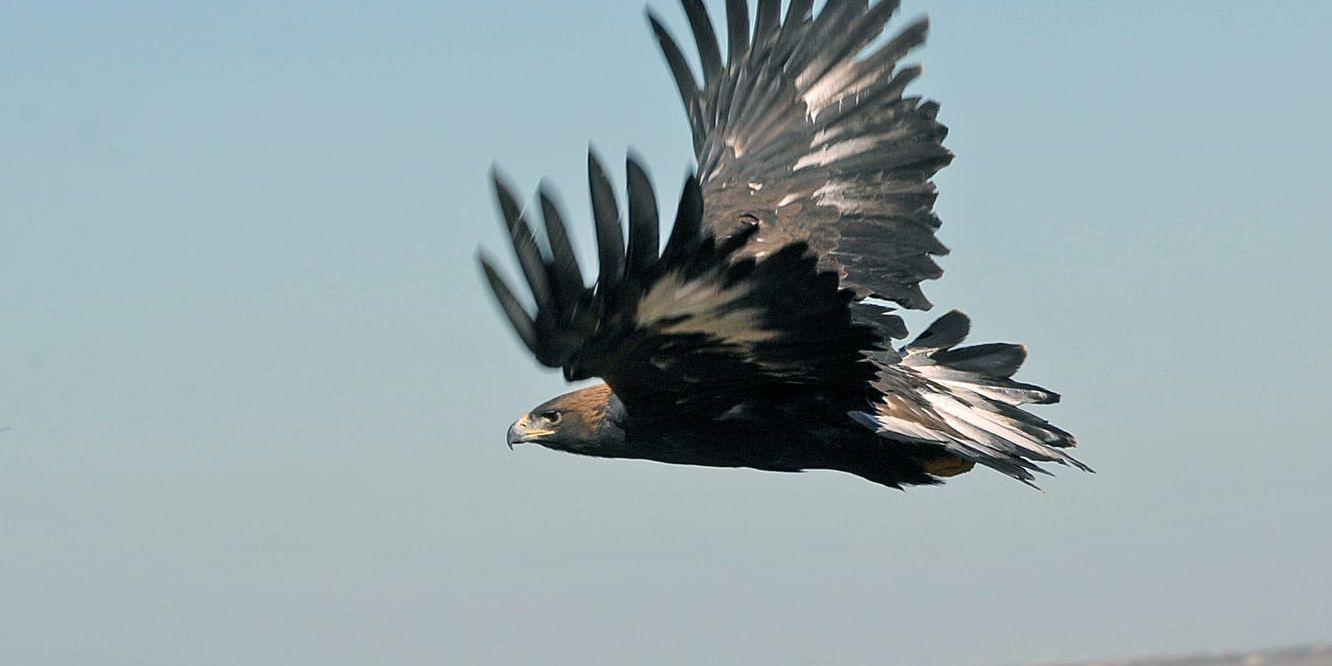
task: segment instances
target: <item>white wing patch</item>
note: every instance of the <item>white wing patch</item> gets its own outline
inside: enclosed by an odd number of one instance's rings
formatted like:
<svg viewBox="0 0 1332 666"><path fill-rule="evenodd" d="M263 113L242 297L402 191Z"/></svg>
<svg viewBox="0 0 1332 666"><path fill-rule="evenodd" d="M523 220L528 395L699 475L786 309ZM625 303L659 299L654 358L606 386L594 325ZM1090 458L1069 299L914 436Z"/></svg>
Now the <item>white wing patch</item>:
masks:
<svg viewBox="0 0 1332 666"><path fill-rule="evenodd" d="M859 137L827 145L816 150L811 147L810 152L800 157L793 166L793 171L798 171L812 167L824 167L845 160L872 150L884 141L878 137Z"/></svg>
<svg viewBox="0 0 1332 666"><path fill-rule="evenodd" d="M639 325L645 327L659 326L661 331L668 334L704 334L723 342L745 347L779 338L781 333L762 327L762 310L756 307L742 307L737 304L750 293L753 285L743 282L727 287L722 284L723 275L715 270L689 281L678 271L664 276L653 285L640 301L638 312Z"/></svg>

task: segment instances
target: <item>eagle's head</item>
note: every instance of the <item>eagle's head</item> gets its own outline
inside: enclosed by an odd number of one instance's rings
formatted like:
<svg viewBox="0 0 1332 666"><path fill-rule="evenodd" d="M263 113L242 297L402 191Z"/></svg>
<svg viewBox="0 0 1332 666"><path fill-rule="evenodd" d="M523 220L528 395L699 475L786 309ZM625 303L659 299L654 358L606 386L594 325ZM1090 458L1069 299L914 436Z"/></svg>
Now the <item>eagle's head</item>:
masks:
<svg viewBox="0 0 1332 666"><path fill-rule="evenodd" d="M626 439L623 428L624 408L606 384L598 384L559 396L539 405L513 423L507 431L507 442L511 449L517 443L536 443L551 449L589 455L610 455Z"/></svg>

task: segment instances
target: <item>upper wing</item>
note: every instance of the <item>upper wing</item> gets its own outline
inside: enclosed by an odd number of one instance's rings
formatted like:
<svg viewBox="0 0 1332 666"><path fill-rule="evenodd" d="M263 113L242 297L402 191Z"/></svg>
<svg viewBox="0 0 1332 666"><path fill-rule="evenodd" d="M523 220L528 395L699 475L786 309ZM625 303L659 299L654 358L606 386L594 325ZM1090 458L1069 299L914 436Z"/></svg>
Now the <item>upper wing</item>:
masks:
<svg viewBox="0 0 1332 666"><path fill-rule="evenodd" d="M723 65L718 39L701 0L682 0L698 49L704 78L700 86L679 46L650 11L648 16L677 84L689 118L707 211L703 226L724 237L745 224L758 224L758 235L749 251L755 253L803 240L817 253L821 267L837 271L859 296L873 295L917 310L931 307L918 284L943 274L931 256L948 253L934 235L940 223L931 210L936 196L931 177L952 159L941 143L948 130L936 121L937 103L903 96L903 90L921 71L919 66L897 68L899 58L924 41L928 22L919 19L867 54L899 3L895 0L881 0L870 7L865 0L829 0L817 17L812 16L813 0L791 0L785 20L779 20L780 0L760 0L751 39L747 0L727 1L728 55ZM889 327L898 338L906 334L899 320Z"/></svg>
<svg viewBox="0 0 1332 666"><path fill-rule="evenodd" d="M735 258L753 237L752 229L719 242L702 226L703 202L697 179L688 179L670 238L659 256L656 200L644 170L631 158L628 163L629 232L626 245L612 186L600 164L590 155L589 170L599 258L599 275L593 286L585 286L561 216L547 195L540 197L547 242L540 244L509 189L496 179L497 198L519 262L537 307L534 317L499 276L486 256L480 257L484 273L515 330L542 364L563 368L568 380L601 376L632 412L639 415L696 410L717 414L757 392L786 388L812 389L831 398L869 400L876 369L865 353L881 345L873 328L853 322L849 306L854 294L839 288L836 274L820 271L804 243L790 244L758 258Z"/></svg>

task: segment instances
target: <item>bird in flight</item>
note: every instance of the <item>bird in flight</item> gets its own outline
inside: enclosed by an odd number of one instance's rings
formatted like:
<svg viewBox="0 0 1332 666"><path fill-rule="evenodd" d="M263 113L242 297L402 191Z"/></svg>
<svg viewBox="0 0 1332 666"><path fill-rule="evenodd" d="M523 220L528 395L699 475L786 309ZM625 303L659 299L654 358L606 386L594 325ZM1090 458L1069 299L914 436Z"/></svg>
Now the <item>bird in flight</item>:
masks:
<svg viewBox="0 0 1332 666"><path fill-rule="evenodd" d="M496 199L531 299L518 297L483 252L478 258L485 278L518 337L541 364L562 369L567 381L599 378L600 382L548 400L517 420L507 431L507 444L530 443L581 455L775 471L837 470L892 487L938 483L981 464L1030 484L1048 462L1088 469L1067 453L1075 438L1021 406L1058 402L1057 393L1012 379L1027 354L1017 343L962 346L970 320L958 310L946 313L906 345L907 328L892 308L930 309L919 283L943 274L933 258L949 251L936 237L934 174L951 161L936 103L904 92L922 70L898 62L926 39L927 20L913 22L881 41L898 1L830 0L815 16L811 0L791 0L783 17L780 0L759 0L753 20L746 0L726 1L726 54L701 0L681 0L697 47L701 80L678 43L650 10L647 17L678 88L692 132L697 171L686 180L665 246L660 243L658 200L640 159L627 160L627 239L615 188L595 153L589 155L589 179L598 261L595 281L585 281L562 214L548 191L539 193L540 238L509 185L495 176Z"/></svg>

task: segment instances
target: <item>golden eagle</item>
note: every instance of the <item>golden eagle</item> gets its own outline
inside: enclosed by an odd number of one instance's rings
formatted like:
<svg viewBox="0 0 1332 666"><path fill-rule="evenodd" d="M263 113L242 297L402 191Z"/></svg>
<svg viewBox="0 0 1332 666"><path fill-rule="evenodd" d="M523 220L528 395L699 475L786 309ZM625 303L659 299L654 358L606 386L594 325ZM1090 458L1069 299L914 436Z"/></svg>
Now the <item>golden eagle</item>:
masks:
<svg viewBox="0 0 1332 666"><path fill-rule="evenodd" d="M959 311L948 312L903 348L893 346L907 331L886 301L911 309L930 308L919 284L943 273L932 257L948 253L936 236L933 175L951 161L936 103L903 94L921 68L897 66L901 57L925 39L927 22L920 19L871 49L897 8L897 1L831 0L815 17L811 0L792 0L783 19L779 0L759 0L752 29L746 0L727 0L727 58L701 0L682 0L701 63L701 85L680 47L649 10L648 18L680 93L692 130L698 173L686 180L669 239L660 247L657 200L643 166L632 155L627 162L627 240L614 187L595 155L589 155L589 177L599 264L595 283L586 285L560 211L546 191L538 199L544 239L539 240L511 189L495 177L499 207L533 303L524 305L482 254L481 269L511 325L540 363L562 369L568 381L598 377L605 382L556 397L523 416L508 430L507 443L529 442L581 455L778 471L841 470L891 487L936 483L981 463L1028 483L1047 461L1087 468L1066 453L1075 438L1019 406L1057 402L1058 394L1011 379L1027 355L1024 346L1011 344L962 345L970 320Z"/></svg>

